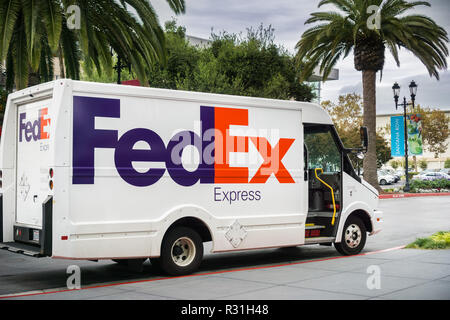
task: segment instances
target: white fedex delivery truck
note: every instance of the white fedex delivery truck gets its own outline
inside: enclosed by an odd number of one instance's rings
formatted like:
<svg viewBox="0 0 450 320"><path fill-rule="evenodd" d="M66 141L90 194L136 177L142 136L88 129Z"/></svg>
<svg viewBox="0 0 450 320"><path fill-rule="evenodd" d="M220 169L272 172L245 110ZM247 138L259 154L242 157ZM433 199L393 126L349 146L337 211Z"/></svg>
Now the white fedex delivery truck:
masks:
<svg viewBox="0 0 450 320"><path fill-rule="evenodd" d="M334 244L339 252L346 255L359 253L364 247L367 235L379 232L383 214L377 210L378 192L355 173L347 154L352 151L343 146L328 114L318 105L307 103L83 82L68 80L58 80L19 91L9 95L2 131L0 153L0 247L18 253L64 259L142 261L149 258L167 273L177 275L193 272L201 264L204 242L212 242L212 252L219 252L313 244ZM364 142L367 147L367 133Z"/></svg>

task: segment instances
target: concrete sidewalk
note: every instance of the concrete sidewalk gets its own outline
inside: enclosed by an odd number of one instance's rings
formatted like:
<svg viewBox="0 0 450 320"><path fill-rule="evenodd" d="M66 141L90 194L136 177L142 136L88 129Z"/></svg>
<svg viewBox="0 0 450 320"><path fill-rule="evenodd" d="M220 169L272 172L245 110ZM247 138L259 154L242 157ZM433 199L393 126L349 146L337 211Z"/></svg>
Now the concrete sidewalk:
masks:
<svg viewBox="0 0 450 320"><path fill-rule="evenodd" d="M256 300L337 299L450 299L450 250L430 250L399 249L391 251L350 257L337 257L315 261L305 261L272 267L268 266L247 270L226 270L178 278L145 280L140 282L119 284L110 284L94 288L85 287L81 290L31 295L12 299L115 299L119 300L158 299L194 299L205 300L209 299ZM379 270L379 288L368 289L368 282L376 285L376 274Z"/></svg>

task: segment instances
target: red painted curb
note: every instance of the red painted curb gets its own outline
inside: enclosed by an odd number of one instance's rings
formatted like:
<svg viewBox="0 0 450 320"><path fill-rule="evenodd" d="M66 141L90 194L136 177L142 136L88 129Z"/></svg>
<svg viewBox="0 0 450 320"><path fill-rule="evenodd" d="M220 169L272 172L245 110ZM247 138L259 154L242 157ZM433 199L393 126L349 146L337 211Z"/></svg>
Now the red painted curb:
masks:
<svg viewBox="0 0 450 320"><path fill-rule="evenodd" d="M379 195L379 199L386 199L399 198L418 197L437 196L450 196L450 192L444 192L440 193L409 193L389 194L383 194Z"/></svg>

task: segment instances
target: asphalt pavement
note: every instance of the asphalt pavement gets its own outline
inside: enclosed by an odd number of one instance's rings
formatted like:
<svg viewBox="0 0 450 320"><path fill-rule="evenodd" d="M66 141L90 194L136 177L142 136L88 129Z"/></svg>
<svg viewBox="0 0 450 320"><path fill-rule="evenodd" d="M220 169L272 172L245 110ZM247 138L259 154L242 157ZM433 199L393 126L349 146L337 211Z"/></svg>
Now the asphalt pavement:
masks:
<svg viewBox="0 0 450 320"><path fill-rule="evenodd" d="M450 250L417 250L400 248L419 237L428 236L437 231L450 230L450 196L380 200L380 208L384 213L383 232L369 238L361 256L341 257L333 247L314 245L294 248L272 249L220 254L206 254L200 270L192 276L176 278L161 277L153 270L150 262L146 262L142 273L131 272L126 268L110 261L92 262L54 260L47 258L37 259L0 250L0 295L21 294L16 299L216 299L353 299L450 299ZM81 290L67 291L67 266L75 264L81 268ZM205 252L209 251L210 245L206 243Z"/></svg>

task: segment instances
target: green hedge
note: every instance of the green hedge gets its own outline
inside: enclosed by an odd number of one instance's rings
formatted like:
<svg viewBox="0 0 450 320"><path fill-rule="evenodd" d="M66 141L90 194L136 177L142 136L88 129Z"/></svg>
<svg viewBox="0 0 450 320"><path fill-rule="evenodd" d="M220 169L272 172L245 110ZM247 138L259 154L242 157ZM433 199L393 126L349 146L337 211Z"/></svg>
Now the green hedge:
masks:
<svg viewBox="0 0 450 320"><path fill-rule="evenodd" d="M440 179L441 180L428 181L416 180L412 180L410 184L411 191L416 193L418 189L450 189L450 180Z"/></svg>
<svg viewBox="0 0 450 320"><path fill-rule="evenodd" d="M417 240L410 244L406 246L406 248L423 249L446 249L450 248L450 232L446 232L440 231L427 238L418 238Z"/></svg>
<svg viewBox="0 0 450 320"><path fill-rule="evenodd" d="M447 158L444 165L444 168L450 168L450 158Z"/></svg>

